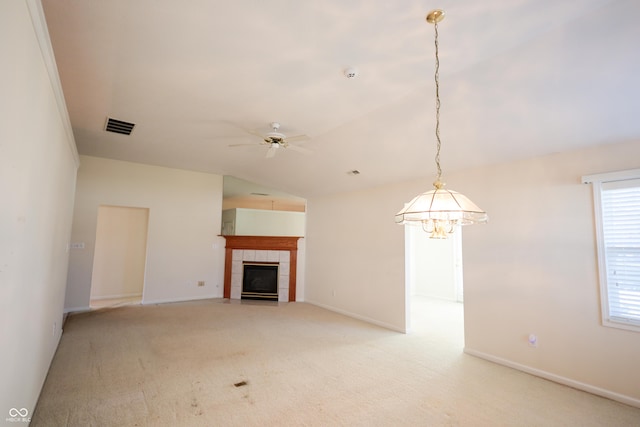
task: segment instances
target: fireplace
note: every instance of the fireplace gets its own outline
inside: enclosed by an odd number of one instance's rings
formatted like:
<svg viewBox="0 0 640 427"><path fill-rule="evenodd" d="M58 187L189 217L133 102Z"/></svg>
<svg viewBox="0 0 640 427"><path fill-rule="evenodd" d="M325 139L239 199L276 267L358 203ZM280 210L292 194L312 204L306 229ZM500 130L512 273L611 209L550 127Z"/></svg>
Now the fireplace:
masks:
<svg viewBox="0 0 640 427"><path fill-rule="evenodd" d="M280 236L242 236L224 235L226 242L225 251L224 298L235 299L242 299L244 271L244 264L246 263L278 265L277 282L277 302L296 302L297 254L298 237Z"/></svg>
<svg viewBox="0 0 640 427"><path fill-rule="evenodd" d="M265 263L243 262L243 274L241 299L278 301L278 279L279 263Z"/></svg>

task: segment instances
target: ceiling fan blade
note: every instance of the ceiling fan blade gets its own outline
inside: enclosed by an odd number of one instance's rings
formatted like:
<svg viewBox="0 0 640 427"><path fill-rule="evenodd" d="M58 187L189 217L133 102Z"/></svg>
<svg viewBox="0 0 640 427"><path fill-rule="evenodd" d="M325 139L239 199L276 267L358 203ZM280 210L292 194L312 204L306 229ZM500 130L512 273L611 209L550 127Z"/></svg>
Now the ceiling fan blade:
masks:
<svg viewBox="0 0 640 427"><path fill-rule="evenodd" d="M264 139L264 135L261 133L253 130L245 129L246 132L252 135L259 137L259 138Z"/></svg>
<svg viewBox="0 0 640 427"><path fill-rule="evenodd" d="M299 146L293 145L289 145L285 148L293 150L291 151L294 151L306 154L310 154L313 152L310 150Z"/></svg>
<svg viewBox="0 0 640 427"><path fill-rule="evenodd" d="M286 141L288 142L295 141L302 141L309 140L310 138L309 136L302 134L298 135L296 135L288 137L286 137Z"/></svg>
<svg viewBox="0 0 640 427"><path fill-rule="evenodd" d="M264 134L255 130L246 128L232 121L228 120L212 120L214 121L210 121L210 123L215 124L221 124L225 125L230 126L237 129L254 136L256 136L262 139L264 139Z"/></svg>
<svg viewBox="0 0 640 427"><path fill-rule="evenodd" d="M256 146L256 144L254 143L245 143L243 144L232 144L228 145L228 147L232 147L249 146Z"/></svg>

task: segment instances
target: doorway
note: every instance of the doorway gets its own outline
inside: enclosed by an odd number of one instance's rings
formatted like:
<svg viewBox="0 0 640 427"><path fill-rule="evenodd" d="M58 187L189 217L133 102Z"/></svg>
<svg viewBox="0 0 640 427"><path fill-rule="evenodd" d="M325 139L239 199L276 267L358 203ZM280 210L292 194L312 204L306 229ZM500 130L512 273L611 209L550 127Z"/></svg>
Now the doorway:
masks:
<svg viewBox="0 0 640 427"><path fill-rule="evenodd" d="M446 239L430 239L430 234L423 231L421 227L405 226L406 288L407 330L413 330L422 329L435 326L424 324L428 322L433 322L431 314L426 311L432 311L435 303L439 310L450 314L446 317L456 325L463 325L462 313L463 293L461 227L457 227L455 231Z"/></svg>
<svg viewBox="0 0 640 427"><path fill-rule="evenodd" d="M114 206L104 206L99 206L97 219L96 238L92 275L90 302L91 308L98 308L141 303L143 297L146 259L147 235L149 209L145 208Z"/></svg>

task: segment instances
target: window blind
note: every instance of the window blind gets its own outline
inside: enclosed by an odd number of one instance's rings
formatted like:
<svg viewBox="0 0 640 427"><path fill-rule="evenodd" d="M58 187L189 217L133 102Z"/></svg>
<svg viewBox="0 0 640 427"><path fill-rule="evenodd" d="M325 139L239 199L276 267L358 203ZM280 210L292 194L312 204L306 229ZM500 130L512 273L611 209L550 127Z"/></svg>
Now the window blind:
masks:
<svg viewBox="0 0 640 427"><path fill-rule="evenodd" d="M640 326L640 179L623 180L601 183L602 235L604 244L608 311L609 321L625 323Z"/></svg>

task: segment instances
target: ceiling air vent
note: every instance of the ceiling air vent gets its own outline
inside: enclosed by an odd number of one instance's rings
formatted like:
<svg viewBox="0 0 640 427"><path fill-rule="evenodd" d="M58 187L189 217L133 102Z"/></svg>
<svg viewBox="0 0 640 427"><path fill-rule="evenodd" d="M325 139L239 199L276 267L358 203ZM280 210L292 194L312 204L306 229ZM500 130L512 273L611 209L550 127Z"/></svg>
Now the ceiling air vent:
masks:
<svg viewBox="0 0 640 427"><path fill-rule="evenodd" d="M135 125L134 123L130 123L118 120L112 118L108 118L105 129L107 131L126 135L130 135Z"/></svg>

